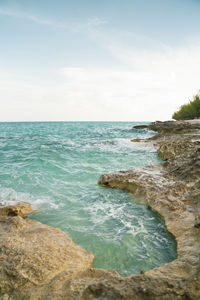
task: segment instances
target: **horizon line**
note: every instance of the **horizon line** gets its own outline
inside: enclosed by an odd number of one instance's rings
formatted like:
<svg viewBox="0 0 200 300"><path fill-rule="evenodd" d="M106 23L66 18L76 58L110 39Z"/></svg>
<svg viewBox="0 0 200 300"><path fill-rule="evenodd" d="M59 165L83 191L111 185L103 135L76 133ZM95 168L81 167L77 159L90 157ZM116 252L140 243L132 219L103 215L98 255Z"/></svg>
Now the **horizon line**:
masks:
<svg viewBox="0 0 200 300"><path fill-rule="evenodd" d="M102 121L97 120L97 121L92 120L94 121L89 120L85 121L81 120L71 121L73 120L69 121L65 121L61 120L62 121L0 121L0 123L57 123L62 122L62 123L66 122L64 123L70 122L68 123L73 122L153 122L152 120L150 121L131 121L129 120L127 121L123 120L125 121L113 120L107 121L101 120Z"/></svg>

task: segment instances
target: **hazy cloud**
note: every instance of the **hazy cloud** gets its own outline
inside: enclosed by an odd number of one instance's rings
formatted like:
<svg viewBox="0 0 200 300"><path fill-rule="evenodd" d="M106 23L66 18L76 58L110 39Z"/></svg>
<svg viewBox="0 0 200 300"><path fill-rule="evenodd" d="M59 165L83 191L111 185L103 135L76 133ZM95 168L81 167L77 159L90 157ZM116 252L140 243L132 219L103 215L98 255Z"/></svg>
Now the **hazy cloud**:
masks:
<svg viewBox="0 0 200 300"><path fill-rule="evenodd" d="M68 30L74 32L85 32L86 29L90 30L97 27L101 25L104 25L108 23L108 20L104 18L94 17L85 20L85 22L79 23L81 22L71 23L66 22L61 22L56 20L48 19L44 17L27 12L22 11L18 11L4 8L0 8L0 15L2 15L15 18L24 19L35 23L38 24L49 26L55 29L63 29Z"/></svg>
<svg viewBox="0 0 200 300"><path fill-rule="evenodd" d="M66 95L74 101L78 103L84 99L91 103L99 102L106 109L113 110L112 118L117 119L123 119L127 111L127 119L140 120L151 120L159 118L162 119L170 118L174 110L189 99L198 91L199 87L200 69L199 70L200 60L200 46L181 48L172 49L168 48L165 52L138 51L116 48L115 55L121 60L126 61L128 68L107 68L109 69L93 68L88 69L80 68L63 68L62 71L66 77Z"/></svg>
<svg viewBox="0 0 200 300"><path fill-rule="evenodd" d="M70 28L74 31L85 33L111 57L115 59L115 63L104 68L100 67L101 63L97 61L93 67L68 67L67 63L58 70L59 74L53 74L52 77L57 77L56 83L45 78L39 84L33 83L33 80L28 81L25 73L23 78L8 76L7 80L0 80L0 99L1 103L0 120L102 120L131 120L136 121L162 119L168 119L176 109L198 91L200 74L200 37L193 38L193 42L185 41L182 45L171 47L144 36L138 36L130 32L119 32L114 29L102 30L100 26L108 23L108 20L96 17L86 20L85 24L78 24L72 26L65 23L60 23L22 12L16 12L0 10L0 14L27 19L36 23L54 27ZM2 79L4 75L6 70L2 70Z"/></svg>

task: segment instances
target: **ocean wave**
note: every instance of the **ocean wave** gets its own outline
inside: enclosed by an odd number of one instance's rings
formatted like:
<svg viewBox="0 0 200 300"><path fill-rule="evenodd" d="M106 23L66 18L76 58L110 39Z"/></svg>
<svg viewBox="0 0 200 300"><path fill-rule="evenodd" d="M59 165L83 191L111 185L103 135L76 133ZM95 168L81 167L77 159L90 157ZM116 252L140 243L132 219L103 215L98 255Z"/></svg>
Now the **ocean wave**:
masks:
<svg viewBox="0 0 200 300"><path fill-rule="evenodd" d="M2 188L1 186L0 191L0 204L4 206L13 205L14 205L18 202L27 202L31 204L34 210L39 210L58 209L64 206L64 204L62 203L57 203L51 198L47 196L40 196L32 195L29 193L19 192L15 190L12 188Z"/></svg>
<svg viewBox="0 0 200 300"><path fill-rule="evenodd" d="M143 142L139 142L135 143L131 142L131 140L127 138L117 138L115 139L103 140L100 144L101 149L103 150L107 150L114 151L112 150L120 151L122 150L127 151L125 150L139 151L141 150L151 152L156 152L154 146L147 144L146 144Z"/></svg>

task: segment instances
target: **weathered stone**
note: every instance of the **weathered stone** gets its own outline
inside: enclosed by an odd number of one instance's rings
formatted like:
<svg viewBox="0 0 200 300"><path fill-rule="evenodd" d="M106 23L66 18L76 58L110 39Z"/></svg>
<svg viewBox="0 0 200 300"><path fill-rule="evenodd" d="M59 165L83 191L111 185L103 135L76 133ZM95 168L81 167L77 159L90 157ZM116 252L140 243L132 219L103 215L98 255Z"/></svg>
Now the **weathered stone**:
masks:
<svg viewBox="0 0 200 300"><path fill-rule="evenodd" d="M25 220L20 217L1 216L0 219L0 295L2 298L5 294L9 295L10 299L22 299L27 290L33 287L48 284L51 280L64 271L72 278L75 273L85 270L91 267L94 257L94 255L83 249L79 246L74 244L70 237L65 233L58 229L40 223L34 220L27 219Z"/></svg>
<svg viewBox="0 0 200 300"><path fill-rule="evenodd" d="M99 184L107 187L124 189L135 194L136 197L143 195L143 200L164 218L168 230L175 236L177 243L178 258L174 261L144 273L150 280L152 289L148 297L154 299L200 299L200 221L200 127L200 123L176 122L171 121L167 122L158 122L148 127L161 133L154 137L149 139L158 149L159 156L167 161L166 163L148 167L138 170L123 171L113 174L105 174L99 179ZM174 291L169 287L168 296L161 293L157 287L153 287L152 282L152 278L160 280L163 291L166 290L166 279L168 283L173 279L175 284ZM143 291L141 299L147 299ZM133 299L140 299L132 295ZM182 287L185 283L185 288Z"/></svg>
<svg viewBox="0 0 200 300"><path fill-rule="evenodd" d="M136 139L132 139L131 142L139 142L144 141L140 138L134 138Z"/></svg>
<svg viewBox="0 0 200 300"><path fill-rule="evenodd" d="M25 217L29 215L34 213L34 211L29 203L25 202L19 202L14 205L12 205L4 207L0 207L0 216L18 216Z"/></svg>
<svg viewBox="0 0 200 300"><path fill-rule="evenodd" d="M137 125L132 127L134 128L132 129L144 129L148 128L148 125Z"/></svg>
<svg viewBox="0 0 200 300"><path fill-rule="evenodd" d="M156 121L158 122L154 122L148 126L149 129L163 134L173 134L178 133L178 134L186 132L187 133L197 130L200 130L200 122L198 121L194 122L186 121L168 121L164 122Z"/></svg>

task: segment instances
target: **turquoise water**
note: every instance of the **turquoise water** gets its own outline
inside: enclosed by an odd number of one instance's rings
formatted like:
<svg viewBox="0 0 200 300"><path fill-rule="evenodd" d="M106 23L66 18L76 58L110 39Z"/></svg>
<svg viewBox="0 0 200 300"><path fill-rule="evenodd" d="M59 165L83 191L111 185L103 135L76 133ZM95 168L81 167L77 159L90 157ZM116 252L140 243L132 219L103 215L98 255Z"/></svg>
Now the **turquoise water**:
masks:
<svg viewBox="0 0 200 300"><path fill-rule="evenodd" d="M176 245L174 239L167 231L161 218L146 206L142 204L134 203L134 197L123 191L99 187L97 182L101 174L126 169L144 166L160 162L153 147L139 143L133 143L129 140L137 137L146 138L152 136L153 132L145 130L132 130L132 126L139 123L123 122L42 122L40 123L0 123L0 201L6 204L10 204L16 201L29 201L32 206L40 211L34 218L49 225L58 227L68 233L74 241L95 254L94 267L114 269L124 276L153 268L176 258Z"/></svg>

